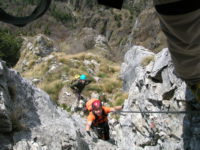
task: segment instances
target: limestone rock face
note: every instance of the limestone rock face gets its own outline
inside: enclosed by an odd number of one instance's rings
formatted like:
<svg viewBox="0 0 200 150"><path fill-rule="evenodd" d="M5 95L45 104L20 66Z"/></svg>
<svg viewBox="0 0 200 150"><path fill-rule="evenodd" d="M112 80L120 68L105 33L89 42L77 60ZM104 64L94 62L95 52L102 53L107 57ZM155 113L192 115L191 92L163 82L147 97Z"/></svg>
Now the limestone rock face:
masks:
<svg viewBox="0 0 200 150"><path fill-rule="evenodd" d="M113 145L100 140L93 142L92 137L87 136L85 132L85 123L86 119L81 117L77 114L71 115L65 111L55 105L47 94L34 86L28 81L24 79L15 71L7 68L4 62L0 61L0 94L1 92L0 101L0 150L10 149L17 150L65 150L69 149L74 150L81 149L79 150L100 149L101 144L106 145L113 147Z"/></svg>
<svg viewBox="0 0 200 150"><path fill-rule="evenodd" d="M122 71L121 71L125 87L129 87L129 97L126 101L125 99L124 110L129 112L121 112L120 123L121 127L118 127L118 131L117 136L119 148L125 150L138 150L142 149L149 150L151 149L156 150L181 149L179 150L188 149L197 150L200 142L196 133L199 133L199 115L187 113L186 114L174 113L130 113L130 111L189 111L194 109L193 106L199 106L195 102L190 90L187 87L184 81L183 81L174 74L174 69L168 49L164 49L159 53L154 55L154 59L145 66L140 65L141 56L146 55L152 55L151 53L147 53L144 48L135 46L130 50L129 50L125 56L125 61L122 66ZM191 103L195 103L192 106Z"/></svg>
<svg viewBox="0 0 200 150"><path fill-rule="evenodd" d="M122 64L121 68L121 78L123 79L124 83L124 90L129 90L130 87L133 81L134 82L136 78L137 76L138 78L137 74L141 74L142 72L143 71L138 71L139 65L140 67L142 62L146 57L150 56L154 56L154 53L149 51L143 47L139 46L134 46L125 54L124 61Z"/></svg>
<svg viewBox="0 0 200 150"><path fill-rule="evenodd" d="M106 141L98 140L92 131L90 136L85 133L85 127L86 119L77 114L70 114L65 111L56 105L45 92L37 88L30 82L22 78L19 73L14 70L7 68L5 62L0 61L0 150L5 150L9 149L18 150L99 150L103 149L116 150L167 150L172 149L185 150L183 149L199 150L200 129L199 124L200 116L197 112L192 114L188 112L198 109L198 104L196 104L194 98L184 82L175 75L173 65L168 49L164 49L157 54L155 54L140 46L135 46L130 49L125 56L125 61L122 65L121 76L124 81L124 88L129 91L129 97L125 101L123 110L120 114L119 120L117 121L109 116L109 120L111 137L111 141ZM187 114L173 113L142 113L144 111L187 111ZM72 103L68 90L63 90L63 95L67 96ZM131 111L142 111L139 113L131 113Z"/></svg>

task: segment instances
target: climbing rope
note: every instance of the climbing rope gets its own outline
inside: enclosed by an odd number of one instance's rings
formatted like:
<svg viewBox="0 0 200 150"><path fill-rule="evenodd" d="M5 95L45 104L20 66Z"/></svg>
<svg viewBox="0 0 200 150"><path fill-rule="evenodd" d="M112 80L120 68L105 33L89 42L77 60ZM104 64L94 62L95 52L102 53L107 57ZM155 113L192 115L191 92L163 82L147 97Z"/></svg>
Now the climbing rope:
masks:
<svg viewBox="0 0 200 150"><path fill-rule="evenodd" d="M169 114L167 113L172 114L193 114L200 113L200 111L120 111L117 113L142 113L140 114L147 113L164 113Z"/></svg>
<svg viewBox="0 0 200 150"><path fill-rule="evenodd" d="M41 0L37 7L35 9L32 13L31 15L23 17L19 17L13 16L5 12L4 10L0 8L0 21L1 21L12 24L16 26L22 27L29 23L30 22L42 16L48 9L51 3L51 0Z"/></svg>

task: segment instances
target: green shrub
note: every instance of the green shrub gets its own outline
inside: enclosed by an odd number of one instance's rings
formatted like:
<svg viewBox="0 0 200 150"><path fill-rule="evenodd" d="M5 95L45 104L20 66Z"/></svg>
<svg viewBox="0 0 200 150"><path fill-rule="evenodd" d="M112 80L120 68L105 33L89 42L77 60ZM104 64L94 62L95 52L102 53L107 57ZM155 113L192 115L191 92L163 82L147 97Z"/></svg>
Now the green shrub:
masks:
<svg viewBox="0 0 200 150"><path fill-rule="evenodd" d="M71 107L70 107L65 104L61 104L60 107L61 107L68 112L71 112Z"/></svg>
<svg viewBox="0 0 200 150"><path fill-rule="evenodd" d="M52 4L52 7L50 8L50 12L53 17L58 21L62 21L60 22L65 23L71 21L73 18L71 14L66 12L63 12L61 9L57 8L55 4Z"/></svg>
<svg viewBox="0 0 200 150"><path fill-rule="evenodd" d="M115 14L114 17L115 21L119 21L117 22L121 21L122 17L121 19L121 14Z"/></svg>
<svg viewBox="0 0 200 150"><path fill-rule="evenodd" d="M4 60L5 61L6 61L9 66L14 66L17 62L20 56L20 49L22 45L22 39L19 37L17 37L9 32L4 31L0 31L0 59Z"/></svg>

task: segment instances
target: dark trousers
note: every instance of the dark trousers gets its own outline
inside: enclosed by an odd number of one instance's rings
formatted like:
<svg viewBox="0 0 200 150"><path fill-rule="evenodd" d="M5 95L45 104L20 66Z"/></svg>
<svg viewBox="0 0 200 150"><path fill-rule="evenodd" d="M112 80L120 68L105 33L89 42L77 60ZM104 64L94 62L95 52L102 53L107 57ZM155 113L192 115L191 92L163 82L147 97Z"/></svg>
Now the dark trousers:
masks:
<svg viewBox="0 0 200 150"><path fill-rule="evenodd" d="M109 140L110 139L109 132L109 127L108 122L103 123L99 124L96 126L92 125L92 128L94 132L95 132L99 139L105 140Z"/></svg>
<svg viewBox="0 0 200 150"><path fill-rule="evenodd" d="M88 101L81 95L81 91L77 91L75 90L73 91L77 98L78 103L81 99L82 100L85 102Z"/></svg>

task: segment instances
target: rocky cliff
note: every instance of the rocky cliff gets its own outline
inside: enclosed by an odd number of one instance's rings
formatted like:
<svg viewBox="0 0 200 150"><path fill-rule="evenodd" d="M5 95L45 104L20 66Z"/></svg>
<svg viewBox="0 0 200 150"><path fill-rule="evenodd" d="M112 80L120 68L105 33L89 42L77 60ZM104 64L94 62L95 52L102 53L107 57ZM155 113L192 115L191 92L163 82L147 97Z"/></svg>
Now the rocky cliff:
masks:
<svg viewBox="0 0 200 150"><path fill-rule="evenodd" d="M128 51L123 64L122 63L121 77L126 81L124 86L129 92L129 97L124 103L124 108L118 121L110 118L111 140L107 142L96 139L92 132L92 138L86 134L84 128L86 119L76 114L70 114L58 107L50 98L46 93L37 88L30 82L24 79L15 71L7 68L4 62L0 62L0 126L0 149L27 150L34 149L41 150L56 150L75 149L86 150L91 149L130 150L165 150L172 149L185 150L190 149L195 150L199 150L199 112L195 113L190 112L199 109L199 105L195 101L189 89L187 89L186 84L174 74L174 69L167 49L163 49L160 53L154 54L148 50L140 46L134 46ZM171 111L168 113L147 113L147 111L156 112ZM133 111L137 111L142 113L133 113ZM185 113L177 113L182 110Z"/></svg>
<svg viewBox="0 0 200 150"><path fill-rule="evenodd" d="M127 150L131 149L136 150L144 149L147 150L164 150L173 149L186 150L188 149L197 150L200 144L199 137L199 112L195 114L189 112L198 109L198 105L185 83L174 74L174 69L168 49L164 49L156 55L144 48L139 46L134 46L126 54L124 63L122 65L121 75L124 80L124 86L129 92L129 97L124 104L124 113L121 114L120 120L121 130L119 130L117 140L118 138L120 149ZM157 112L170 111L173 113L142 113L143 112L144 111ZM139 111L140 113L131 113L131 111ZM186 111L186 113L177 113L180 111Z"/></svg>
<svg viewBox="0 0 200 150"><path fill-rule="evenodd" d="M160 29L159 22L155 10L153 6L152 1L144 0L141 1L137 0L129 0L125 1L121 10L111 8L96 4L96 1L85 0L79 1L81 0L76 0L74 1L68 1L66 7L71 8L75 18L77 30L83 27L89 27L95 30L100 34L104 35L108 41L110 46L113 57L118 60L122 60L125 53L132 45L141 45L151 50L152 51L157 52L161 49L166 47L166 41L164 36Z"/></svg>
<svg viewBox="0 0 200 150"><path fill-rule="evenodd" d="M72 80L74 80L74 76L77 74L86 74L88 78L92 80L92 83L87 86L82 93L82 96L86 99L91 99L92 95L103 96L104 102L109 102L114 103L118 101L124 101L124 96L128 95L121 90L122 86L122 80L119 79L119 74L120 66L104 57L110 55L106 38L104 36L96 34L91 34L94 30L90 28L83 28L81 33L84 40L82 42L78 41L74 41L74 46L81 45L82 48L91 46L94 47L86 52L77 54L68 54L64 53L61 49L56 48L56 42L50 38L49 38L44 35L40 34L34 37L24 37L24 41L21 50L21 55L19 60L15 67L16 70L21 73L23 77L30 80L38 87L42 89L47 92L50 96L58 105L62 105L69 110L72 106L76 104L76 97L70 87Z"/></svg>
<svg viewBox="0 0 200 150"><path fill-rule="evenodd" d="M118 10L97 5L96 1L86 0L64 0L60 1L55 1L51 9L42 19L37 21L23 29L19 29L17 32L26 32L36 28L33 33L41 33L41 31L55 39L58 45L56 49L51 40L42 35L37 36L35 40L33 37L26 37L22 49L21 58L15 68L24 76L29 77L29 81L23 78L17 71L7 68L4 61L0 61L0 150L94 150L104 149L117 150L166 150L170 149L183 150L199 150L200 142L199 114L190 112L200 108L184 82L175 75L174 69L167 48L156 54L151 51L159 52L165 46L164 37L160 30L158 20L152 5L152 1L142 0L130 0L125 2L122 10ZM58 99L59 103L69 104L71 106L75 97L69 93L68 85L63 86L74 74L87 72L93 76L96 82L91 88L91 91L106 92L109 93L109 99L118 99L120 90L117 70L114 66L108 65L111 61L100 62L106 57L117 61L123 57L125 53L125 57L121 67L121 78L124 80L123 89L129 92L129 96L124 103L124 108L120 115L119 121L110 117L111 141L106 142L101 140L96 139L94 133L91 137L86 134L84 128L86 119L77 114L72 114L65 111L52 101L49 95L35 86L38 85L42 87L50 93L51 97ZM143 111L171 111L177 113L143 113ZM77 56L68 55L81 52L85 53ZM186 113L179 113L176 111L183 111ZM111 79L113 79L112 83L108 84ZM102 57L95 55L100 53ZM144 47L135 45L143 45ZM108 85L112 85L107 89ZM141 113L133 113L137 111Z"/></svg>
<svg viewBox="0 0 200 150"><path fill-rule="evenodd" d="M6 63L1 61L0 64L0 119L0 150L67 150L84 150L95 149L97 150L103 147L110 147L115 150L114 145L103 141L99 141L86 135L85 130L85 119L76 114L72 115L63 110L53 103L49 96L44 92L34 86L28 81L22 78L16 71L8 69L5 64Z"/></svg>

